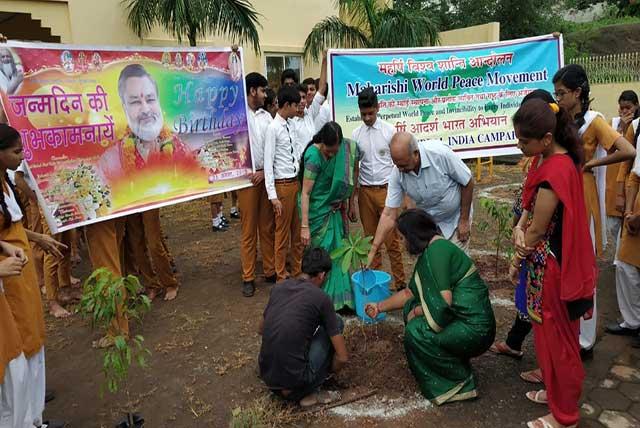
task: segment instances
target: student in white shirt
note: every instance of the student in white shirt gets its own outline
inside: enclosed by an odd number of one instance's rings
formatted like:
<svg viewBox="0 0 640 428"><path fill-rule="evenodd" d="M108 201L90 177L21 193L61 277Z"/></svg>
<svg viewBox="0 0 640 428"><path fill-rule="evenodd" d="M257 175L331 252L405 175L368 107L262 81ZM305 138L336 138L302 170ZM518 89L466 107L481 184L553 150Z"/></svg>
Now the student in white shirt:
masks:
<svg viewBox="0 0 640 428"><path fill-rule="evenodd" d="M273 120L269 112L263 109L264 101L266 96L267 80L263 75L254 72L248 74L245 79L246 84L248 111L247 119L252 156L255 172L251 177L253 186L238 191L238 200L241 213L241 246L240 253L243 281L242 292L245 297L253 296L255 289L255 273L258 237L262 254L265 282L274 283L276 279L274 263L274 216L264 184L264 141L267 129Z"/></svg>
<svg viewBox="0 0 640 428"><path fill-rule="evenodd" d="M286 261L290 242L292 255L291 268L291 276L298 276L301 272L301 260L303 249L300 237L300 221L297 206L297 195L300 189L298 177L301 153L298 146L295 142L293 132L289 125L288 120L296 115L301 98L297 88L284 86L278 92L279 111L267 129L265 139L264 162L264 175L265 185L268 197L272 204L275 215L275 238L274 242L275 268L278 282L287 279L290 275L286 268Z"/></svg>
<svg viewBox="0 0 640 428"><path fill-rule="evenodd" d="M358 207L365 235L374 236L382 213L384 209L387 196L387 185L394 167L390 152L390 143L396 129L390 124L377 117L378 109L378 100L373 88L368 87L361 91L358 96L358 103L363 124L353 131L352 137L357 143L360 162L358 177ZM406 283L400 239L398 233L394 228L384 241L390 261L396 289L404 288ZM379 250L372 264L372 269L379 269L382 264L382 258ZM355 218L355 213L351 212L350 217Z"/></svg>
<svg viewBox="0 0 640 428"><path fill-rule="evenodd" d="M298 146L301 154L302 153L317 131L314 120L319 114L321 110L322 104L325 100L324 91L316 91L315 90L310 91L307 85L302 84L297 86L301 99L296 117L289 119L289 122L294 134L294 140ZM326 52L322 61L320 83L321 85L326 82ZM313 97L309 94L313 91ZM307 78L305 82L310 81ZM311 99L310 103L307 102Z"/></svg>

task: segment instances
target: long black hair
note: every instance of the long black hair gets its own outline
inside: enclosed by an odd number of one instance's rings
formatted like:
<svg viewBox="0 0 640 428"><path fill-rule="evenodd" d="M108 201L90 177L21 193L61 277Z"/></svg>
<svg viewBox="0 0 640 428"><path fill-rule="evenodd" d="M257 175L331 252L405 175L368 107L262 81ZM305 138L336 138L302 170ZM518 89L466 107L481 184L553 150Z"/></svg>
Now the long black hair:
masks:
<svg viewBox="0 0 640 428"><path fill-rule="evenodd" d="M575 121L578 127L581 127L585 122L584 116L588 112L592 100L589 98L590 92L590 87L587 74L583 67L577 64L570 64L557 71L552 80L554 84L558 82L562 83L564 86L573 91L577 90L579 87L581 90L580 96L581 108L581 112L575 117Z"/></svg>
<svg viewBox="0 0 640 428"><path fill-rule="evenodd" d="M432 216L420 209L408 209L401 214L397 220L398 231L403 235L407 243L407 248L410 254L414 255L418 255L424 252L429 245L432 239L437 235L441 235L440 229Z"/></svg>
<svg viewBox="0 0 640 428"><path fill-rule="evenodd" d="M4 123L0 123L0 150L10 149L21 144L20 135L16 129ZM8 229L11 225L12 219L6 203L4 189L1 189L0 194L0 205L3 215L3 228ZM17 196L15 187L5 170L3 180L11 190L22 212L25 213L24 209Z"/></svg>
<svg viewBox="0 0 640 428"><path fill-rule="evenodd" d="M517 126L520 134L526 138L542 139L547 133L551 133L558 144L565 148L577 167L582 165L584 157L583 150L583 146L577 132L577 128L568 111L554 103L550 104L544 100L538 98L534 98L524 102L514 115L512 119L514 127ZM551 107L559 109L556 114Z"/></svg>
<svg viewBox="0 0 640 428"><path fill-rule="evenodd" d="M299 177L302 182L304 174L304 159L307 151L313 144L323 144L329 148L342 143L343 137L343 133L340 125L337 122L331 121L325 124L313 137L311 141L306 146L301 156L300 163Z"/></svg>

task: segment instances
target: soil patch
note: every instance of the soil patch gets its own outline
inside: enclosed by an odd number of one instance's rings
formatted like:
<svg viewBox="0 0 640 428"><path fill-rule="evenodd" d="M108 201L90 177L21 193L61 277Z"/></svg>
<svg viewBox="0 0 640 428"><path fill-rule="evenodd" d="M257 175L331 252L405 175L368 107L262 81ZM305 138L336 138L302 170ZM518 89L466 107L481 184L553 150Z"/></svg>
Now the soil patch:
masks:
<svg viewBox="0 0 640 428"><path fill-rule="evenodd" d="M336 383L344 388L363 387L370 389L376 389L387 397L392 398L411 396L418 392L418 387L409 369L404 352L403 339L403 324L388 320L377 324L367 325L359 321L348 323L345 327L344 333L350 357L350 361L347 367L336 376Z"/></svg>
<svg viewBox="0 0 640 428"><path fill-rule="evenodd" d="M481 276L491 291L506 288L513 287L508 278L509 264L509 260L503 257L498 258L496 270L496 256L494 255L483 254L473 257L474 262Z"/></svg>

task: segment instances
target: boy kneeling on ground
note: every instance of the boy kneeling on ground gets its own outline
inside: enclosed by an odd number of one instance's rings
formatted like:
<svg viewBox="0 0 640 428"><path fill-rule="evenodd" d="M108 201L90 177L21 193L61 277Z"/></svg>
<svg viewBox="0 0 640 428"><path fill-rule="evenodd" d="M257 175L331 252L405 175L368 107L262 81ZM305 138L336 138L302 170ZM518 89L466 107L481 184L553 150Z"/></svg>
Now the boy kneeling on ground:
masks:
<svg viewBox="0 0 640 428"><path fill-rule="evenodd" d="M343 334L343 320L335 313L331 299L321 289L332 263L328 252L321 248L311 248L305 254L302 261L302 275L295 279L289 279L273 287L262 319L259 325L259 332L262 336L262 343L259 358L260 377L273 392L288 400L299 401L301 406L306 407L320 403L325 404L339 398L336 394L317 392L331 371L336 372L345 366L348 360L348 354Z"/></svg>

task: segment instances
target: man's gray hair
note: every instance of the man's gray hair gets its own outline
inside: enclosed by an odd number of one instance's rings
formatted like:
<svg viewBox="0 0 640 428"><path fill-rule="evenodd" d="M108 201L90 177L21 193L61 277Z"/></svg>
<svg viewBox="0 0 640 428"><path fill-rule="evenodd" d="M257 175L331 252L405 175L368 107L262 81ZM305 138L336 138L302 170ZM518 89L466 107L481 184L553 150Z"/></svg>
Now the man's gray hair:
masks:
<svg viewBox="0 0 640 428"><path fill-rule="evenodd" d="M118 81L118 92L121 100L124 105L125 101L124 96L126 80L133 77L146 77L153 83L157 96L158 94L158 88L157 83L155 80L146 70L141 64L130 64L123 68L120 74Z"/></svg>
<svg viewBox="0 0 640 428"><path fill-rule="evenodd" d="M418 142L414 134L410 134L409 148L409 153L412 154L419 150Z"/></svg>

